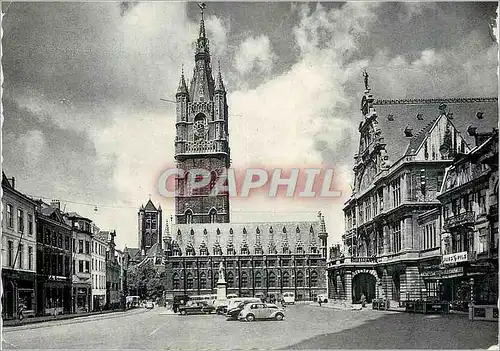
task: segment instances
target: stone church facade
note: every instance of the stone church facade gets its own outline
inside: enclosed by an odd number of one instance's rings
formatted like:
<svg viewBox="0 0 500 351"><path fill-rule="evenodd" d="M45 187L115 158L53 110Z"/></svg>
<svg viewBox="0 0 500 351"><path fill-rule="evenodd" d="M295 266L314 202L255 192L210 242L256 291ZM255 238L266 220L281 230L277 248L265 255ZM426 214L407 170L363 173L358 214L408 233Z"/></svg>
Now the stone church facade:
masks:
<svg viewBox="0 0 500 351"><path fill-rule="evenodd" d="M213 294L218 280L218 269L221 261L224 267L228 293L243 296L265 295L275 297L284 292L295 292L297 300L314 299L318 294L326 292L326 275L327 235L323 216L319 215L317 220L306 222L274 222L230 223L230 202L228 193L215 194L210 193L218 180L224 178L230 165L230 153L228 127L228 108L223 80L219 70L215 80L212 75L208 38L206 36L202 9L199 37L196 44L194 73L189 88L182 73L176 96L177 110L175 149L175 159L180 173L176 179L175 222L169 229L167 225L163 237L164 243L166 272L165 281L167 296ZM203 188L189 189L189 176L197 178L196 169L204 169L210 173L210 182Z"/></svg>

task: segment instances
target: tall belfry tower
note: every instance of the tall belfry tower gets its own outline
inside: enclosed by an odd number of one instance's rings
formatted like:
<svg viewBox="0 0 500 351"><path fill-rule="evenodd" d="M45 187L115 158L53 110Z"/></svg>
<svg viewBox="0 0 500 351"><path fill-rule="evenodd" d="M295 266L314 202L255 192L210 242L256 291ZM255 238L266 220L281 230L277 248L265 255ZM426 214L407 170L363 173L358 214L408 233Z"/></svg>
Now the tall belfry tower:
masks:
<svg viewBox="0 0 500 351"><path fill-rule="evenodd" d="M177 194L175 200L175 207L176 223L180 224L191 223L229 223L229 193L214 195L211 190L217 182L225 179L230 162L230 153L228 133L228 107L226 99L226 93L219 67L216 79L213 78L211 60L209 49L209 41L206 35L204 23L204 10L206 6L202 3L198 5L201 11L201 17L199 35L196 45L194 73L188 90L183 70L176 95L177 115L176 123L175 158L178 169L184 170L184 176L177 178L176 185ZM191 177L197 181L202 180L195 176L196 169L203 169L210 173L210 184L202 188L189 189L187 180Z"/></svg>

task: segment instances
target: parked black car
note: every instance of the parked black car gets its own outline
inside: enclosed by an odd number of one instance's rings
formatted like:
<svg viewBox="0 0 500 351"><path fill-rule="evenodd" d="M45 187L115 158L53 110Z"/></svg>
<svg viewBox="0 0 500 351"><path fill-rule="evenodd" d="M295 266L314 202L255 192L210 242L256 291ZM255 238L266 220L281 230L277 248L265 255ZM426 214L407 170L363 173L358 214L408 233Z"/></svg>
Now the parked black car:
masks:
<svg viewBox="0 0 500 351"><path fill-rule="evenodd" d="M177 313L179 309L180 306L184 306L190 300L189 296L185 295L176 295L178 296L174 296L172 308L173 308L174 313Z"/></svg>
<svg viewBox="0 0 500 351"><path fill-rule="evenodd" d="M181 307L180 305L178 309L181 315L192 314L210 314L214 312L215 311L215 307L206 303L207 302L199 302L189 301L186 305L182 306Z"/></svg>

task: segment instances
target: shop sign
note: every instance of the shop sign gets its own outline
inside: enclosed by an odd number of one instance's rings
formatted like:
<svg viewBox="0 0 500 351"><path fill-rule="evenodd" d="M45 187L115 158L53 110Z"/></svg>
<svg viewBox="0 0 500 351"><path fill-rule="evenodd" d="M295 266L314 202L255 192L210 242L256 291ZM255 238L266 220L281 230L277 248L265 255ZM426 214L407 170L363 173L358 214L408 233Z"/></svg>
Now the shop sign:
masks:
<svg viewBox="0 0 500 351"><path fill-rule="evenodd" d="M460 262L466 262L468 259L468 252L466 251L462 252L456 253L451 254L443 255L442 259L442 263L445 264L452 264Z"/></svg>
<svg viewBox="0 0 500 351"><path fill-rule="evenodd" d="M464 268L462 267L455 267L453 268L443 269L441 273L442 276L445 277L455 276L459 276L463 275L464 271Z"/></svg>

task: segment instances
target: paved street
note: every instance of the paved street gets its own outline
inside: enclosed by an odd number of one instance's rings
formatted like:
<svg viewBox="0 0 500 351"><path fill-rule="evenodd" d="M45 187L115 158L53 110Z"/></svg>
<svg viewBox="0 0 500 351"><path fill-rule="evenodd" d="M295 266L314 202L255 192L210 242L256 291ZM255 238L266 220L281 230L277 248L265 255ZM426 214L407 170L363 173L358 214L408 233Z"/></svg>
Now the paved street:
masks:
<svg viewBox="0 0 500 351"><path fill-rule="evenodd" d="M454 315L444 316L429 316L367 310L359 311L347 311L307 305L296 305L287 308L287 318L283 321L248 322L226 321L225 317L214 315L168 315L163 308L137 310L113 315L49 322L43 325L10 328L3 331L3 347L7 349L19 348L90 349L178 349L184 350L231 349L317 349L323 348L380 349L410 348L427 349L447 349L487 348L497 343L498 324L490 322L469 322L466 317Z"/></svg>

